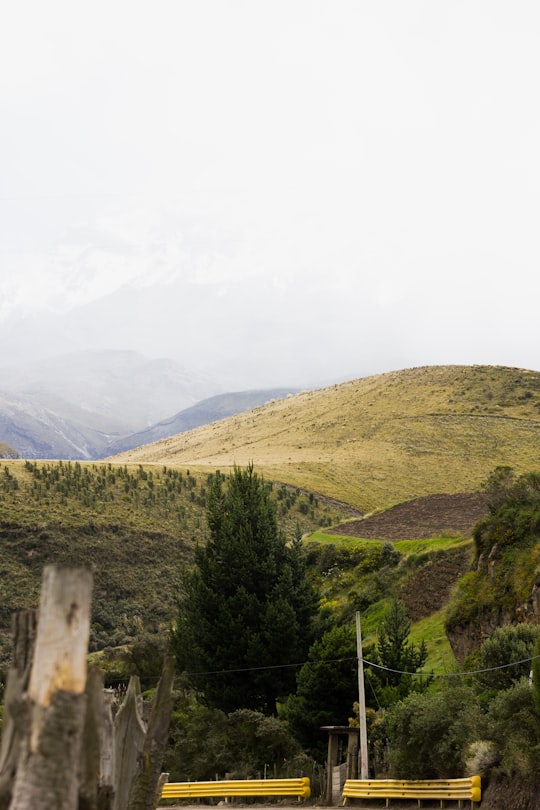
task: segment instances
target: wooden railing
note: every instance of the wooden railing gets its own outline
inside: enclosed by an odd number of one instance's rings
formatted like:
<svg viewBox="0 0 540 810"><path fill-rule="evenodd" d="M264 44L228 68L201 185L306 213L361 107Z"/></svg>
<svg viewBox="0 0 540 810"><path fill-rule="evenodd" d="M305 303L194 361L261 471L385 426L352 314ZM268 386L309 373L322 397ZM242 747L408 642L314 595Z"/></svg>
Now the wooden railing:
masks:
<svg viewBox="0 0 540 810"><path fill-rule="evenodd" d="M299 778L277 779L239 780L207 781L195 782L165 783L162 788L161 799L176 798L220 797L226 800L233 797L282 796L296 796L299 800L309 798L311 794L309 777L301 777Z"/></svg>
<svg viewBox="0 0 540 810"><path fill-rule="evenodd" d="M451 779L417 780L395 780L391 779L377 780L346 780L343 791L343 796L345 805L350 799L386 799L387 808L391 799L418 799L418 806L422 806L422 800L439 800L442 808L445 801L455 801L461 807L464 800L470 801L472 807L481 800L481 780L479 775L465 778Z"/></svg>

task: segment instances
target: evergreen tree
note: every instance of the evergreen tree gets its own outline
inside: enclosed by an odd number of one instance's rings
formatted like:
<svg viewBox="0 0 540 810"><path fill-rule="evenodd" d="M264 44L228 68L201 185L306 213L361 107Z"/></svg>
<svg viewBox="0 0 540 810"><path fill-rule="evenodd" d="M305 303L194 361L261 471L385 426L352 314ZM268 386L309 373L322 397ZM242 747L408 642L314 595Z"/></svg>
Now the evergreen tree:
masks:
<svg viewBox="0 0 540 810"><path fill-rule="evenodd" d="M294 687L295 669L287 665L303 661L309 648L311 626L316 607L316 596L306 579L303 553L298 539L288 544L277 523L274 505L267 486L250 465L246 470L235 467L226 487L222 474L214 475L207 502L207 518L210 536L206 545L195 550L195 567L184 578L180 594L178 620L171 638L179 667L189 672L196 687L202 691L208 704L229 712L242 707L274 714L277 698L286 696Z"/></svg>
<svg viewBox="0 0 540 810"><path fill-rule="evenodd" d="M394 599L390 604L378 629L378 637L375 661L381 668L375 667L375 672L372 676L374 689L378 680L379 700L386 706L404 697L413 689L419 691L425 689L430 682L430 678L413 681L413 675L426 663L428 652L424 641L417 646L409 641L411 622L406 612L405 605L399 599Z"/></svg>
<svg viewBox="0 0 540 810"><path fill-rule="evenodd" d="M290 696L286 705L286 717L295 736L310 755L322 763L326 760L328 740L327 733L321 731L321 726L338 725L348 725L349 719L353 712L354 701L358 699L358 681L357 656L355 632L352 627L335 625L310 647L309 660L298 672L296 694Z"/></svg>

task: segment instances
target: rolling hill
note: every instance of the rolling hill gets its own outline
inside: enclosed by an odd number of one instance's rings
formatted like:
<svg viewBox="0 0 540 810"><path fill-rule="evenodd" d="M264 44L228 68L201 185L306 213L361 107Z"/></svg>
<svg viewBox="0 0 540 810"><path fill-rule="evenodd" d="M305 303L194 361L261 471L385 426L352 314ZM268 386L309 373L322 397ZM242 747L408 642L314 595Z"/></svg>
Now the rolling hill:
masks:
<svg viewBox="0 0 540 810"><path fill-rule="evenodd" d="M476 491L497 465L510 465L519 473L537 468L540 457L540 372L521 369L489 366L436 366L408 369L350 381L267 404L253 410L111 457L115 463L169 464L202 469L226 469L251 462L270 480L279 481L342 501L365 513L425 495Z"/></svg>

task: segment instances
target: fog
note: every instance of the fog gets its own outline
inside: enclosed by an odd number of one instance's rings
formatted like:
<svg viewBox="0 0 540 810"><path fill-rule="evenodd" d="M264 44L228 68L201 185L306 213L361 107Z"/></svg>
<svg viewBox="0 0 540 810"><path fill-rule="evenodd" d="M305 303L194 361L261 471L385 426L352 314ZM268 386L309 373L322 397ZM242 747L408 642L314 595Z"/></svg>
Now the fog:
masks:
<svg viewBox="0 0 540 810"><path fill-rule="evenodd" d="M539 369L538 259L540 107L535 102L540 63L540 7L534 2L377 2L298 0L163 0L156 2L22 2L0 11L0 345L4 364L89 348L137 350L153 357L170 356L189 368L225 378L233 386L308 384L427 364L488 363Z"/></svg>

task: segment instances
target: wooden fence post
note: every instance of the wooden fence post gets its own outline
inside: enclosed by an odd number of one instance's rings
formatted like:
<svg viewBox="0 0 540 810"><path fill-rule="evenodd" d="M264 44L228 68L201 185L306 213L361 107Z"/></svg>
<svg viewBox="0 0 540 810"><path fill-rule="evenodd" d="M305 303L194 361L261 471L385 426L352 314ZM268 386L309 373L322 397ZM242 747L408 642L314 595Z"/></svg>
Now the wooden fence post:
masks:
<svg viewBox="0 0 540 810"><path fill-rule="evenodd" d="M113 721L113 692L103 689L103 673L92 667L87 674L87 657L90 623L92 576L88 569L47 566L44 571L39 612L22 612L14 617L14 652L5 695L6 712L0 750L0 810L153 810L159 801L162 760L167 742L173 701L174 663L172 657L167 658L146 723L138 676L132 676L124 702Z"/></svg>
<svg viewBox="0 0 540 810"><path fill-rule="evenodd" d="M79 775L79 758L86 706L85 692L92 586L92 575L88 569L48 566L44 569L35 648L28 690L27 717L27 731L22 740L10 810L76 810L78 803Z"/></svg>
<svg viewBox="0 0 540 810"><path fill-rule="evenodd" d="M140 688L140 682L138 676L131 676L124 699L116 716L114 726L114 744L115 756L114 799L113 810L126 810L132 783L136 776L139 760L142 754L146 732L146 726L143 718L142 699Z"/></svg>
<svg viewBox="0 0 540 810"><path fill-rule="evenodd" d="M12 635L13 639L12 662L7 676L4 700L5 709L0 750L0 810L6 810L10 805L20 751L20 747L25 725L25 705L23 696L27 691L35 641L37 622L37 611L19 611L12 617Z"/></svg>
<svg viewBox="0 0 540 810"><path fill-rule="evenodd" d="M153 810L158 804L160 775L168 734L173 705L174 661L173 657L166 657L163 670L151 707L147 723L145 719L139 679L136 675L131 677L125 698L115 719L115 794L113 810Z"/></svg>
<svg viewBox="0 0 540 810"><path fill-rule="evenodd" d="M131 788L127 810L155 810L160 797L160 774L167 741L173 705L174 659L171 655L165 659L162 673L152 705L142 752L142 756L139 760L137 772Z"/></svg>
<svg viewBox="0 0 540 810"><path fill-rule="evenodd" d="M78 810L112 810L114 794L114 758L112 705L114 698L110 690L103 690L103 671L91 666L88 674L86 691L87 701L79 770L79 799Z"/></svg>

